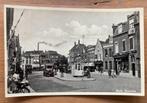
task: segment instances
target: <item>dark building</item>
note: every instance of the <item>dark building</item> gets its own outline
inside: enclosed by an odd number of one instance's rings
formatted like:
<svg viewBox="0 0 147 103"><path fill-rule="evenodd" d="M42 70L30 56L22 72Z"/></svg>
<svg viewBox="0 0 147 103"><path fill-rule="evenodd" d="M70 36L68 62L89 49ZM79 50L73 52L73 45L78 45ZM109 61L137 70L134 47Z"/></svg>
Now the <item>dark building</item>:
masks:
<svg viewBox="0 0 147 103"><path fill-rule="evenodd" d="M7 46L8 62L8 71L12 70L14 71L18 71L16 70L20 69L21 55L21 48L19 40L19 34L17 37L15 34L15 30L12 29L13 23L14 9L10 8L7 8L6 11L6 28L7 32L6 30L7 35L6 33L7 39L6 37L7 41Z"/></svg>
<svg viewBox="0 0 147 103"><path fill-rule="evenodd" d="M7 32L6 30L7 34L7 42L10 38L10 32L13 24L14 10L13 8L7 8L6 11L6 24Z"/></svg>
<svg viewBox="0 0 147 103"><path fill-rule="evenodd" d="M69 56L68 60L69 66L71 70L78 69L80 70L84 68L85 63L87 62L86 53L86 46L85 45L80 43L80 41L79 39L77 45L76 42L75 42L73 47L71 48L69 52Z"/></svg>
<svg viewBox="0 0 147 103"><path fill-rule="evenodd" d="M138 75L140 78L140 40L139 42L140 38L139 23L139 12L135 12L131 15L128 15L127 20L128 21L120 23L116 25L114 25L112 26L113 30L113 34L114 56L114 64L117 75L121 71L130 73L134 76L136 76L138 70Z"/></svg>
<svg viewBox="0 0 147 103"><path fill-rule="evenodd" d="M41 64L54 63L56 63L59 59L61 55L59 54L55 51L47 51L43 52L40 56Z"/></svg>
<svg viewBox="0 0 147 103"><path fill-rule="evenodd" d="M7 47L8 61L8 70L9 72L11 67L10 66L12 65L13 61L13 52L15 52L10 49L12 46L12 41L10 37L12 34L10 34L13 23L13 21L14 9L10 8L7 8L6 11L6 24L7 32L6 30L7 35L6 33L7 37L6 39L7 41Z"/></svg>
<svg viewBox="0 0 147 103"><path fill-rule="evenodd" d="M103 62L103 70L106 71L114 69L114 65L113 52L113 37L111 36L109 36L105 43L103 45L103 55L104 53L103 57L104 55L103 59L104 57Z"/></svg>

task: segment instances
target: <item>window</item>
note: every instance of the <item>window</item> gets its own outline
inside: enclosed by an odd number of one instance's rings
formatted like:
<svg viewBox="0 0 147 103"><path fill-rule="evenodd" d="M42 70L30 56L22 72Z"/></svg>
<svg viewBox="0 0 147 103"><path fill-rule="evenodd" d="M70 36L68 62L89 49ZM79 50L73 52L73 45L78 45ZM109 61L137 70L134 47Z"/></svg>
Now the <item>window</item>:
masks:
<svg viewBox="0 0 147 103"><path fill-rule="evenodd" d="M118 28L118 32L119 34L122 33L122 25L119 25Z"/></svg>
<svg viewBox="0 0 147 103"><path fill-rule="evenodd" d="M115 42L115 53L118 53L119 51L118 44L119 43Z"/></svg>
<svg viewBox="0 0 147 103"><path fill-rule="evenodd" d="M108 55L108 52L106 48L105 50L105 57L109 56Z"/></svg>
<svg viewBox="0 0 147 103"><path fill-rule="evenodd" d="M29 58L29 64L31 64L31 58Z"/></svg>
<svg viewBox="0 0 147 103"><path fill-rule="evenodd" d="M97 55L95 55L95 59L99 58L97 56Z"/></svg>
<svg viewBox="0 0 147 103"><path fill-rule="evenodd" d="M77 64L75 64L75 69L77 69Z"/></svg>
<svg viewBox="0 0 147 103"><path fill-rule="evenodd" d="M106 60L105 63L105 69L108 69L108 64Z"/></svg>
<svg viewBox="0 0 147 103"><path fill-rule="evenodd" d="M130 43L130 50L134 49L134 38L132 37L129 39Z"/></svg>
<svg viewBox="0 0 147 103"><path fill-rule="evenodd" d="M112 68L112 61L109 61L109 67L111 71Z"/></svg>
<svg viewBox="0 0 147 103"><path fill-rule="evenodd" d="M26 64L28 64L28 58L26 58Z"/></svg>
<svg viewBox="0 0 147 103"><path fill-rule="evenodd" d="M101 54L99 54L99 58L101 61Z"/></svg>
<svg viewBox="0 0 147 103"><path fill-rule="evenodd" d="M78 64L78 70L80 70L80 64Z"/></svg>
<svg viewBox="0 0 147 103"><path fill-rule="evenodd" d="M122 42L123 51L126 51L126 41L124 39Z"/></svg>
<svg viewBox="0 0 147 103"><path fill-rule="evenodd" d="M112 50L113 49L109 48L109 57L112 57Z"/></svg>

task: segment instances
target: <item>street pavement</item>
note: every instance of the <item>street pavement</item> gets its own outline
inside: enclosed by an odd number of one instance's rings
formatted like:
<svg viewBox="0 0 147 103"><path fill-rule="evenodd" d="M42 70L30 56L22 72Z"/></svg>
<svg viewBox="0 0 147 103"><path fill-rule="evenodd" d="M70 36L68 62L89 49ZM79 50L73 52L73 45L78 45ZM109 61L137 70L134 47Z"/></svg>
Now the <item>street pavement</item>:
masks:
<svg viewBox="0 0 147 103"><path fill-rule="evenodd" d="M124 77L120 76L116 78L110 78L106 75L101 74L97 73L91 73L91 76L97 80L91 81L68 81L64 80L64 81L54 77L44 77L42 71L34 71L33 73L29 75L29 81L31 85L31 88L36 92L132 92L130 93L138 92L136 93L140 92L141 88L141 80L140 78L132 77Z"/></svg>

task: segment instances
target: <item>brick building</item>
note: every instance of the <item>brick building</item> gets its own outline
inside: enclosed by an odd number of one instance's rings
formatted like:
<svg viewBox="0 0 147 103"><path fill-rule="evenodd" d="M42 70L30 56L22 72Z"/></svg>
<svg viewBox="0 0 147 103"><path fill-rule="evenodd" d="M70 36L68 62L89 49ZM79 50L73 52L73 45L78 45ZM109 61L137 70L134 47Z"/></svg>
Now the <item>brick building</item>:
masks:
<svg viewBox="0 0 147 103"><path fill-rule="evenodd" d="M80 41L79 39L77 45L76 42L75 42L73 47L71 48L69 52L69 56L68 60L69 66L72 72L73 74L74 72L74 70L83 70L84 68L84 66L87 60L86 55L86 46L85 45L80 43Z"/></svg>
<svg viewBox="0 0 147 103"><path fill-rule="evenodd" d="M104 55L103 59L104 57L103 62L103 70L106 71L114 69L114 64L113 51L113 37L111 36L109 36L105 43L103 45L103 55L104 53L103 57Z"/></svg>
<svg viewBox="0 0 147 103"><path fill-rule="evenodd" d="M132 15L128 15L127 20L127 21L112 26L113 30L113 34L114 56L114 64L117 75L121 71L130 73L134 76L137 76L137 73L140 78L140 40L139 23L139 12L134 12Z"/></svg>

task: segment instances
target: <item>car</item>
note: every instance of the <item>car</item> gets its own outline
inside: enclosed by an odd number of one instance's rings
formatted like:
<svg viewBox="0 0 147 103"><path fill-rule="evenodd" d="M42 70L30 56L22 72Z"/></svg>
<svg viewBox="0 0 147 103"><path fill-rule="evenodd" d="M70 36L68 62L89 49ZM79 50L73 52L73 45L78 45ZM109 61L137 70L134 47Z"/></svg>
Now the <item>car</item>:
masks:
<svg viewBox="0 0 147 103"><path fill-rule="evenodd" d="M43 72L43 75L49 77L53 77L54 75L54 65L52 64L45 64Z"/></svg>

